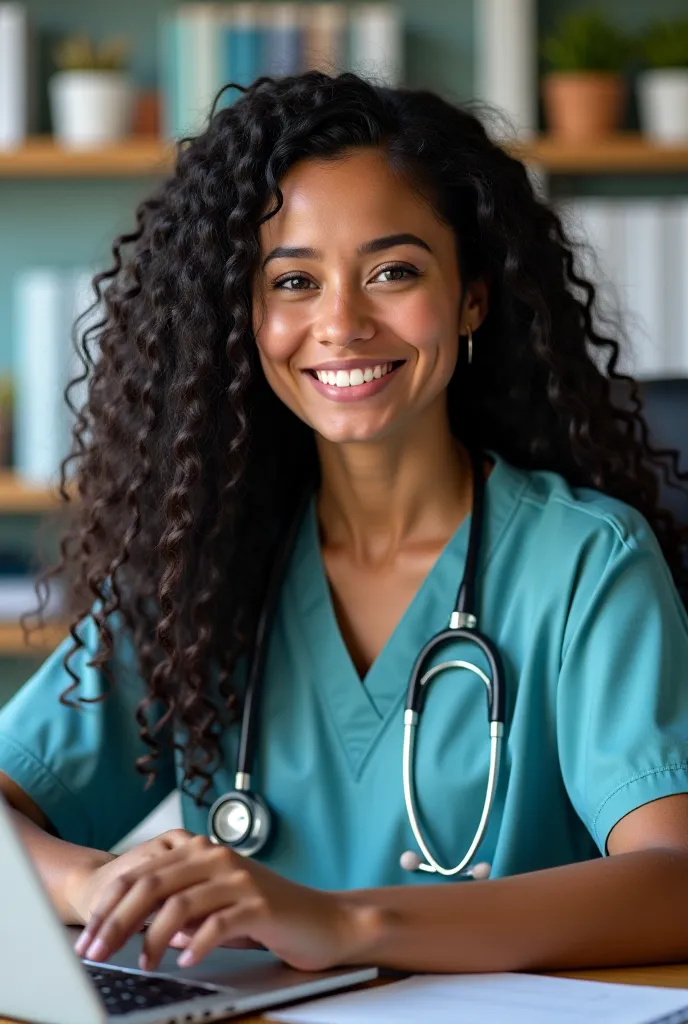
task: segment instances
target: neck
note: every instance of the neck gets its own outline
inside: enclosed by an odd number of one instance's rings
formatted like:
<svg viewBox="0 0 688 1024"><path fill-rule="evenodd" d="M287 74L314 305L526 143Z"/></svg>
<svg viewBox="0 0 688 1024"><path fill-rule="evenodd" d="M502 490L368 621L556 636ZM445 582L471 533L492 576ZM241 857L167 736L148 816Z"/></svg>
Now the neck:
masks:
<svg viewBox="0 0 688 1024"><path fill-rule="evenodd" d="M451 435L445 403L436 402L406 428L378 442L336 444L317 438L322 478L318 507L324 546L347 548L354 560L362 563L380 565L393 561L397 553L407 545L444 545L470 510L472 498L471 468L468 453Z"/></svg>

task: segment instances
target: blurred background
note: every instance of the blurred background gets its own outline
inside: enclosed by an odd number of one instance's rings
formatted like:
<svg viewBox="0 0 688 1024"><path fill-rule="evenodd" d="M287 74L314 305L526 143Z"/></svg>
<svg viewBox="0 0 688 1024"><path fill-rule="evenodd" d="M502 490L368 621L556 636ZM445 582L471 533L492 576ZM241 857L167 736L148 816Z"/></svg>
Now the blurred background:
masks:
<svg viewBox="0 0 688 1024"><path fill-rule="evenodd" d="M580 258L600 286L605 304L621 311L627 333L623 365L644 379L688 380L688 0L595 0L594 6L574 0L403 0L398 3L180 3L169 0L27 0L0 4L0 705L27 678L64 634L58 593L49 609L51 623L34 649L26 649L18 617L35 606L32 584L40 559L55 555L55 527L45 518L56 505L57 469L68 448L70 424L61 391L75 364L70 337L74 318L89 305L91 274L109 263L111 239L132 227L135 205L170 167L172 139L201 128L214 92L229 79L246 84L262 73L286 73L310 67L358 70L391 83L433 88L452 100L485 102L506 116L490 115L490 132L527 162L537 187L560 207L575 237L592 245Z"/></svg>

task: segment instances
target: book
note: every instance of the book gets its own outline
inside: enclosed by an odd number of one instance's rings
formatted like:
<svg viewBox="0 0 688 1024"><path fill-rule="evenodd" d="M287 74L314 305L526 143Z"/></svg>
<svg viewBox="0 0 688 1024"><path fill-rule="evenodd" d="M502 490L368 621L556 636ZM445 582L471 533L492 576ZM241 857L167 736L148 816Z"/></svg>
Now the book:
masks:
<svg viewBox="0 0 688 1024"><path fill-rule="evenodd" d="M506 114L517 136L523 138L532 136L537 127L538 89L537 57L535 51L537 36L536 0L477 0L474 4L474 15L476 30L476 91L478 99L486 101Z"/></svg>
<svg viewBox="0 0 688 1024"><path fill-rule="evenodd" d="M404 77L403 21L400 9L395 3L361 3L350 6L349 64L354 71L376 82L394 87L400 85Z"/></svg>
<svg viewBox="0 0 688 1024"><path fill-rule="evenodd" d="M300 72L303 64L302 45L301 12L299 3L287 2L265 4L262 27L261 74L272 76L294 75Z"/></svg>
<svg viewBox="0 0 688 1024"><path fill-rule="evenodd" d="M303 40L302 56L303 70L316 70L331 74L337 74L345 69L348 55L347 44L347 36L348 22L346 5L338 2L324 3L301 4L301 21Z"/></svg>
<svg viewBox="0 0 688 1024"><path fill-rule="evenodd" d="M20 3L0 3L0 149L13 148L23 143L29 131L29 40L27 8Z"/></svg>

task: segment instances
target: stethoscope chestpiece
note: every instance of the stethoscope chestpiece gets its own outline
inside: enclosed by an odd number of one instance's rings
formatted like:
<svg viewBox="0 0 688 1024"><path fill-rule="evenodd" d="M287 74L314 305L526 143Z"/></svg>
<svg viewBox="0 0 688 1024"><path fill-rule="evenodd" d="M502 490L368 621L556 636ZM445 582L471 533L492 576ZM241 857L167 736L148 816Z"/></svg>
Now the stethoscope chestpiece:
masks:
<svg viewBox="0 0 688 1024"><path fill-rule="evenodd" d="M261 797L249 791L241 790L234 790L220 796L209 809L207 829L210 840L214 843L227 846L243 856L250 857L260 851L266 843L270 833L271 819L269 809Z"/></svg>

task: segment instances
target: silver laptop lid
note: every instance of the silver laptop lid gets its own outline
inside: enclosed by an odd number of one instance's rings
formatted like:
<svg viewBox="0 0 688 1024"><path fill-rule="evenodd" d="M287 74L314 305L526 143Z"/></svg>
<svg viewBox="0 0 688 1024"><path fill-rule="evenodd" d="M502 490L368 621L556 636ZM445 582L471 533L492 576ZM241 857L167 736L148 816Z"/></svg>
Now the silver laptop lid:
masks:
<svg viewBox="0 0 688 1024"><path fill-rule="evenodd" d="M99 1024L106 1021L104 1007L81 967L79 960L71 947L68 934L58 919L36 871L22 844L14 824L12 812L0 793L0 1015L40 1021L50 1020L58 1024Z"/></svg>

